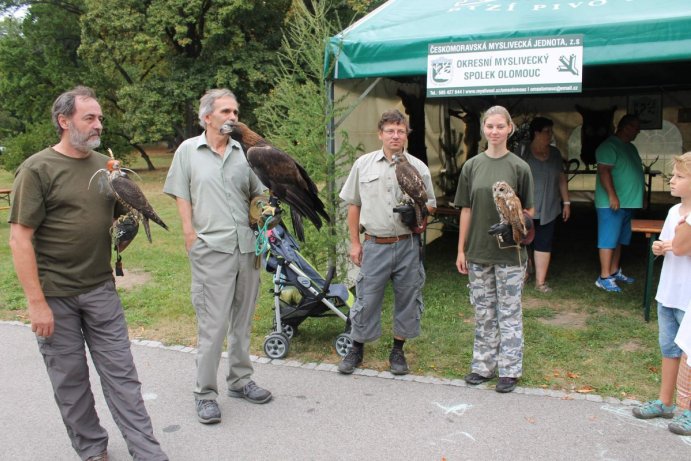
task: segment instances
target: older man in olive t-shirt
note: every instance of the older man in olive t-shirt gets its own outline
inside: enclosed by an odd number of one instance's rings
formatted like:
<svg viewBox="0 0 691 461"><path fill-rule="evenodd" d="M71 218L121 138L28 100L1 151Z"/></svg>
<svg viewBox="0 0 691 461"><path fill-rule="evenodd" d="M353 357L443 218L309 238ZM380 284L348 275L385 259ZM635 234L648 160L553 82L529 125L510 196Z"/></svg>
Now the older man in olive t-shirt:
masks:
<svg viewBox="0 0 691 461"><path fill-rule="evenodd" d="M61 138L59 143L28 158L17 170L13 188L14 199L9 220L11 224L10 245L16 272L26 294L32 330L36 333L39 345L54 392L54 396L73 446L81 459L97 461L107 460L108 433L100 424L91 390L85 342L101 380L104 395L114 419L134 459L168 460L153 434L152 426L141 395L141 387L131 352L127 326L122 305L116 291L110 264L111 250L110 228L114 219L115 198L89 182L95 171L105 168L108 157L93 151L100 143L102 112L92 90L85 87L78 87L57 98L52 109L53 121Z"/></svg>

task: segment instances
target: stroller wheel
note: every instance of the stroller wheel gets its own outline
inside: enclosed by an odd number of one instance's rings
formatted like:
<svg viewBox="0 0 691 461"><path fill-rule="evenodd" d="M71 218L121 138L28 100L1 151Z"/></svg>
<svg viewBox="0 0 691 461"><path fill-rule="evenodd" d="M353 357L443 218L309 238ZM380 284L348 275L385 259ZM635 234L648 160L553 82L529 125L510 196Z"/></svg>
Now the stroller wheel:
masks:
<svg viewBox="0 0 691 461"><path fill-rule="evenodd" d="M286 356L288 352L289 348L289 341L287 337L282 334L274 333L265 338L264 345L264 349L265 353L269 358L276 359L280 359Z"/></svg>
<svg viewBox="0 0 691 461"><path fill-rule="evenodd" d="M290 324L282 324L282 333L288 337L288 339L292 339L296 332L297 328Z"/></svg>
<svg viewBox="0 0 691 461"><path fill-rule="evenodd" d="M334 345L336 349L337 354L342 357L346 355L350 349L352 345L352 339L348 333L343 333L338 335L334 341Z"/></svg>

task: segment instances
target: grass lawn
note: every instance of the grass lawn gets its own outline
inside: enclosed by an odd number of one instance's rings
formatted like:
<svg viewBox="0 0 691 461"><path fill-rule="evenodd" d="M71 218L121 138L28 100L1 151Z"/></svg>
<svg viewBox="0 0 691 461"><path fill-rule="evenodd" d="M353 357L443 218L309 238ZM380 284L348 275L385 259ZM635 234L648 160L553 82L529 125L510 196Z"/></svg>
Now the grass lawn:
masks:
<svg viewBox="0 0 691 461"><path fill-rule="evenodd" d="M520 385L596 393L601 395L643 400L656 397L659 384L659 354L655 308L650 323L642 321L642 302L647 247L644 235L636 234L630 247L625 249L622 264L626 273L637 278L637 282L618 295L601 292L593 285L599 269L595 244L595 214L591 203L574 203L572 222L558 227L549 281L555 292L546 295L536 292L530 283L524 293L524 317L525 339L524 374ZM144 171L140 160L132 163L142 178L140 185L161 217L170 227L169 233L152 223L153 245L141 236L137 238L123 255L126 275L149 275L148 282L120 292L124 303L132 337L159 340L166 344L195 345L195 317L189 301L189 269L174 201L160 192L172 154L160 152L151 156L158 169L153 172ZM406 351L413 373L450 378L461 378L468 370L472 352L474 315L468 299L467 280L455 271L457 233L450 231L427 246L427 281L424 291L425 309L421 336L407 343ZM332 346L332 340L343 331L343 321L335 318L307 319L292 342L288 358L302 361L337 363L339 359ZM7 243L9 232L7 221L8 211L0 211L0 319L26 321L25 300L14 273ZM263 339L272 327L271 277L263 272L260 299L256 311L252 342L253 354L263 355ZM387 369L391 337L391 292L386 297L383 318L384 337L366 347L365 368ZM648 217L663 219L669 205L655 205ZM0 169L0 188L11 186L12 175ZM659 275L660 259L655 261L655 273Z"/></svg>

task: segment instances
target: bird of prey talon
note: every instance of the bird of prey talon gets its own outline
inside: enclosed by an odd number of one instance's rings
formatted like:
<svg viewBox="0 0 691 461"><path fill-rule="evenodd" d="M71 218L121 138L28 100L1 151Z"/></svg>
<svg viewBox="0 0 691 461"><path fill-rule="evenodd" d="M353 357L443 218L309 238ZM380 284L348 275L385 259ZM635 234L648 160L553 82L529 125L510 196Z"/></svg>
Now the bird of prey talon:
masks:
<svg viewBox="0 0 691 461"><path fill-rule="evenodd" d="M221 127L220 132L229 136L241 144L249 165L262 183L269 189L270 193L280 201L290 205L292 222L295 234L300 241L304 241L304 231L301 218L305 217L311 221L318 230L322 227L322 217L326 222L330 222L330 218L326 211L323 203L318 195L318 189L304 168L285 152L272 145L244 124L240 122L228 121Z"/></svg>
<svg viewBox="0 0 691 461"><path fill-rule="evenodd" d="M168 231L168 227L154 210L137 184L128 177L124 170L132 171L121 166L120 161L115 159L111 150L108 149L111 159L108 160L106 169L100 169L93 175L89 182L90 185L94 177L99 174L105 174L111 191L119 203L120 203L128 210L128 214L138 221L143 223L148 242L152 243L149 220L152 220Z"/></svg>

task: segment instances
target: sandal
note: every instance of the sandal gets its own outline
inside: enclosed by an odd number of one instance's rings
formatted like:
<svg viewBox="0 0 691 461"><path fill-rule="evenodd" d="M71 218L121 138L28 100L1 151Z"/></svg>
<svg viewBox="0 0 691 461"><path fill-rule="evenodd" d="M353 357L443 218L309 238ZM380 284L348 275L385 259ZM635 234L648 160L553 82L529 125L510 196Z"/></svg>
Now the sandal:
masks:
<svg viewBox="0 0 691 461"><path fill-rule="evenodd" d="M549 293L553 291L551 287L549 287L547 283L542 284L538 285L535 286L535 290L542 293Z"/></svg>

